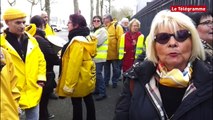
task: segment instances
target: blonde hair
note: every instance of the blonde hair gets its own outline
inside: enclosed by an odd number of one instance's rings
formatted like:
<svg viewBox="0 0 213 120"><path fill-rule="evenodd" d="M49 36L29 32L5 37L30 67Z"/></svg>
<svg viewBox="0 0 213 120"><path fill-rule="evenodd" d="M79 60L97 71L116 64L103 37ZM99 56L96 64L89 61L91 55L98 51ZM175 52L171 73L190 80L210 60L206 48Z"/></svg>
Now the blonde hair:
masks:
<svg viewBox="0 0 213 120"><path fill-rule="evenodd" d="M140 23L141 25L140 21L135 18L133 18L129 23L129 29L131 30L132 25L135 21L139 26L140 29Z"/></svg>
<svg viewBox="0 0 213 120"><path fill-rule="evenodd" d="M152 22L152 23L148 39L148 45L146 53L147 55L147 59L153 62L153 63L157 63L158 61L157 55L155 49L155 35L161 30L159 29L162 25L164 27L168 27L170 30L177 31L178 26L179 27L185 29L186 29L191 33L192 47L192 52L189 61L191 62L195 60L197 58L203 60L205 60L205 56L204 49L202 44L198 33L192 21L189 17L184 14L180 12L172 12L169 10L163 10L158 13L157 13Z"/></svg>

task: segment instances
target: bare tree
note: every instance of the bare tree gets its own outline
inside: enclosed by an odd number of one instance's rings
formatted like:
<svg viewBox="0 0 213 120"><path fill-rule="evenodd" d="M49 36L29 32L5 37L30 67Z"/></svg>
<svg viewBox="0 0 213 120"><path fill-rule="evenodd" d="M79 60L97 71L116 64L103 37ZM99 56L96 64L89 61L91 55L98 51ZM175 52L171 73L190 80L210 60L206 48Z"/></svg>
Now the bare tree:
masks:
<svg viewBox="0 0 213 120"><path fill-rule="evenodd" d="M100 3L101 9L100 7L101 18L103 15L103 8L104 0L101 0Z"/></svg>
<svg viewBox="0 0 213 120"><path fill-rule="evenodd" d="M16 0L11 0L13 1L7 0L10 6L14 6L16 4Z"/></svg>
<svg viewBox="0 0 213 120"><path fill-rule="evenodd" d="M96 0L96 15L99 15L99 4L100 6L99 0Z"/></svg>
<svg viewBox="0 0 213 120"><path fill-rule="evenodd" d="M55 0L39 0L40 6L41 11L46 11L48 15L48 20L50 20L50 17L51 9L50 9L52 4L54 4L58 2Z"/></svg>
<svg viewBox="0 0 213 120"><path fill-rule="evenodd" d="M45 11L47 12L48 16L48 23L50 19L50 11L51 13L50 4L50 0L45 0Z"/></svg>
<svg viewBox="0 0 213 120"><path fill-rule="evenodd" d="M33 6L37 5L39 1L40 0L26 0L31 3L31 8L30 15L30 19L32 16L32 12Z"/></svg>
<svg viewBox="0 0 213 120"><path fill-rule="evenodd" d="M112 5L112 13L111 13L114 18L115 16L118 21L122 19L123 17L127 17L128 18L132 16L133 14L133 10L132 9L128 7L124 7L119 10L116 10Z"/></svg>
<svg viewBox="0 0 213 120"><path fill-rule="evenodd" d="M43 0L39 0L40 6L41 11L45 10L45 5L43 5Z"/></svg>
<svg viewBox="0 0 213 120"><path fill-rule="evenodd" d="M111 13L111 0L108 0L109 4L109 13Z"/></svg>
<svg viewBox="0 0 213 120"><path fill-rule="evenodd" d="M74 8L74 13L79 13L80 12L79 7L78 0L73 0Z"/></svg>
<svg viewBox="0 0 213 120"><path fill-rule="evenodd" d="M93 0L90 0L90 7L91 5L90 14L90 20L92 23L93 13L94 9Z"/></svg>

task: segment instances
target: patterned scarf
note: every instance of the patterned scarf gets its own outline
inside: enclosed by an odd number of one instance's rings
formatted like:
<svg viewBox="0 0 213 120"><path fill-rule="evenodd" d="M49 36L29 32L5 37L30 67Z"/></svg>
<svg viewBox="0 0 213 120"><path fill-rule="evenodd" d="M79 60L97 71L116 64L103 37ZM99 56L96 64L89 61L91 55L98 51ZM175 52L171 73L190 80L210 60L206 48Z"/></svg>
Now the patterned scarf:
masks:
<svg viewBox="0 0 213 120"><path fill-rule="evenodd" d="M156 71L160 78L159 81L160 84L170 87L180 88L184 88L188 86L190 79L191 79L192 69L191 63L188 63L187 67L185 68L183 72L182 72L178 69L174 69L170 71L168 71L166 67L163 64L159 63Z"/></svg>

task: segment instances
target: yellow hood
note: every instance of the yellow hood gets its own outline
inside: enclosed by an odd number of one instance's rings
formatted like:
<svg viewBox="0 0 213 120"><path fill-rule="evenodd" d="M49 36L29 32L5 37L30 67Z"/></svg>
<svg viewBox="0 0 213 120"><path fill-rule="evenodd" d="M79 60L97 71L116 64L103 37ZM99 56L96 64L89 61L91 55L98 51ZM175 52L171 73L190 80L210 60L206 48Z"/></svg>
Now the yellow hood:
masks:
<svg viewBox="0 0 213 120"><path fill-rule="evenodd" d="M25 28L25 31L29 33L30 35L34 36L36 32L36 25L35 24L31 24Z"/></svg>
<svg viewBox="0 0 213 120"><path fill-rule="evenodd" d="M96 52L97 44L97 38L94 36L88 35L90 36L85 37L81 36L77 36L72 39L70 43L70 45L75 41L81 42L81 43L84 47L89 53L92 57L95 57L96 55L97 50Z"/></svg>

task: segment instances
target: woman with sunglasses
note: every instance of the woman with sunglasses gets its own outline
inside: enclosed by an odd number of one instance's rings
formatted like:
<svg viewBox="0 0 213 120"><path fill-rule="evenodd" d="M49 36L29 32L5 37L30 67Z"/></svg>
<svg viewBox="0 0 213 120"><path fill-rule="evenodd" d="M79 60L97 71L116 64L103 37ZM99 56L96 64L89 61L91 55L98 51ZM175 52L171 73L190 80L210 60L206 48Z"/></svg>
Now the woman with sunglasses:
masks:
<svg viewBox="0 0 213 120"><path fill-rule="evenodd" d="M116 105L114 120L189 120L208 120L212 119L212 77L211 79L212 74L204 62L205 56L204 50L197 31L190 18L182 13L178 12L172 12L168 10L164 10L156 14L151 26L146 54L147 54L147 58L139 64L134 66L133 73L135 74L127 74L122 93Z"/></svg>
<svg viewBox="0 0 213 120"><path fill-rule="evenodd" d="M92 23L93 27L92 34L93 34L97 37L98 41L97 48L97 54L94 59L94 60L96 64L96 87L94 92L95 93L93 94L98 96L95 96L95 100L98 101L105 99L107 97L106 92L106 88L104 79L102 73L103 67L106 61L107 56L108 44L107 36L108 34L107 30L103 27L102 19L101 16L94 16L93 19Z"/></svg>
<svg viewBox="0 0 213 120"><path fill-rule="evenodd" d="M71 14L69 17L68 25L67 23L69 33L68 35L68 39L69 39L68 43L63 46L61 54L61 61L59 77L58 84L56 90L59 96L59 98L70 97L72 102L73 108L73 119L71 120L83 120L83 110L82 101L84 101L86 108L87 111L86 116L86 120L96 120L95 111L95 107L93 98L92 93L94 91L95 87L96 74L95 73L95 64L93 60L92 59L96 54L96 50L97 40L94 36L90 35L90 31L88 27L85 19L82 15L78 14Z"/></svg>

